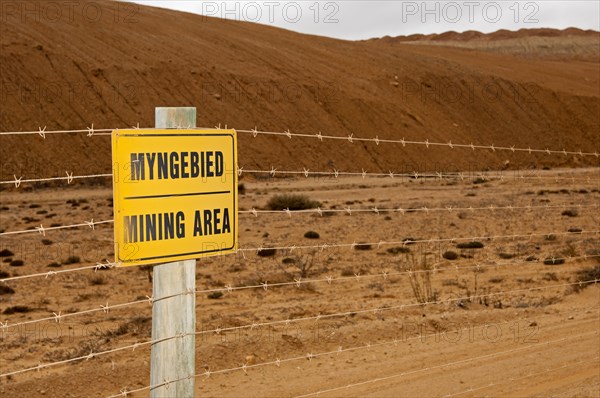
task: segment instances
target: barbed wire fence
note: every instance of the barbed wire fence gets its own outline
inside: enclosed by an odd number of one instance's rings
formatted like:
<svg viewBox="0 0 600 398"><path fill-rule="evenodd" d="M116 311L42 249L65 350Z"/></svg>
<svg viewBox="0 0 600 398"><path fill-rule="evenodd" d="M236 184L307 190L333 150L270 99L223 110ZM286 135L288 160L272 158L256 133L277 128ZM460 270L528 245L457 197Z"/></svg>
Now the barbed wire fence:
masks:
<svg viewBox="0 0 600 398"><path fill-rule="evenodd" d="M294 289L315 285L326 288L341 285L358 285L370 281L390 282L394 278L404 278L408 287L417 276L455 273L459 275L490 269L508 270L522 276L537 273L526 268L525 264L539 264L546 261L550 264L577 263L600 258L598 250L580 255L569 254L524 261L499 261L492 256L475 260L468 266L451 265L448 261L439 261L423 269L396 270L392 267L381 272L343 276L327 274L323 277L296 277L283 282L266 280L251 284L238 284L230 282L221 287L182 292L177 295L235 294L239 292L279 292L285 289L284 295L293 296ZM475 292L446 299L434 297L416 303L379 299L380 305L348 306L344 309L323 311L309 315L292 315L279 319L268 318L245 324L229 324L225 322L215 327L202 326L194 336L223 336L234 331L249 331L308 322L316 323L338 319L353 319L358 315L396 313L400 317L410 309L457 305L467 301L518 296L528 293L568 288L579 289L600 282L600 277L581 277L574 281L563 275L563 282L516 289ZM307 216L317 216L320 220L333 213L359 217L393 214L403 217L410 213L450 215L465 212L507 215L524 212L538 215L559 210L576 209L595 221L599 200L589 204L566 202L561 204L529 205L512 204L481 206L461 206L450 204L432 207L380 207L374 206L330 208L268 210L255 208L239 210L244 222L265 218L285 222ZM306 167L301 170L280 170L274 165L265 165L263 169L238 167L234 172L240 177L247 175L257 176L305 178L313 177L342 178L394 178L467 181L477 178L484 181L549 182L566 182L598 186L597 176L565 171L553 175L535 170L509 174L490 171L474 173L448 172L370 172L363 168L358 171L312 171ZM252 244L239 246L238 253L243 258L267 251L279 251L290 255L296 252L326 252L334 249L355 251L360 246L376 247L422 245L481 241L524 242L560 236L575 236L597 246L600 230L593 228L570 231L551 229L540 232L445 237L433 236L423 239L400 239L396 236L370 241L338 241L309 245L285 240L273 245ZM317 133L311 134L259 130L255 128L235 131L255 138L274 136L295 139L327 140L344 144L365 143L434 149L503 152L546 155L557 155L599 158L599 153L574 149L559 149L488 145L445 142L386 139ZM485 354L359 381L304 393L297 396L311 396L342 391L451 367L537 348L563 344L579 339L598 336L598 330L510 349L492 350ZM59 310L46 317L16 321L5 318L0 323L3 342L19 335L18 331L30 325L50 322L59 325L69 319L85 318L97 321L97 316L111 314L115 311L152 307L156 301L147 291L142 298L116 304L105 303L85 310ZM243 363L238 366L184 375L180 380L192 378L209 378L240 371L246 373L254 369L270 367L279 368L285 364L371 350L380 347L394 347L405 340L394 339L321 351L310 351L298 356L283 357L259 363ZM1 369L0 380L75 363L86 364L92 359L141 349L163 341L184 338L185 333L158 340L143 340L113 348L72 356L68 358L10 370ZM0 285L9 288L15 284L43 280L52 281L62 277L100 271L114 273L116 264L105 260L85 266L26 274L2 275ZM103 232L115 221L111 219L96 221L90 216L89 221L57 226L39 226L0 232L0 239L27 239L31 234L42 235L85 228L86 233ZM76 175L74 171L65 170L65 175L39 178L14 175L12 180L0 180L0 185L11 186L18 190L24 183L54 182L70 184L77 180L112 178L112 173ZM84 134L91 139L110 136L113 129L95 129L93 124L82 130L48 130L42 126L36 131L14 131L0 132L0 136L23 136L45 140L47 135L63 135ZM472 383L470 389L453 392L447 396L457 396L519 380L582 365L598 364L599 356L541 371L535 371L519 377L485 384ZM159 384L133 388L123 387L114 397L166 387L179 380L165 380ZM571 270L563 268L555 271L554 281L561 280L555 274L566 274ZM597 311L595 307L574 310L570 313ZM512 322L530 319L524 317L507 321ZM408 339L423 339L423 334ZM556 314L547 314L538 318L552 317Z"/></svg>

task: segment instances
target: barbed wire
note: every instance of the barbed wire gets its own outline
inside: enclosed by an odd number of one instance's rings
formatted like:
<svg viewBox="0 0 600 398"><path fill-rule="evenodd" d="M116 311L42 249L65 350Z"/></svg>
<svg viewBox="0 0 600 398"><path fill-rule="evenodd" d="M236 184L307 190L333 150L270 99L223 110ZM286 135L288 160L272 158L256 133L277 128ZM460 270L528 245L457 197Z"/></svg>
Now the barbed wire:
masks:
<svg viewBox="0 0 600 398"><path fill-rule="evenodd" d="M253 323L250 325L245 325L219 328L195 332L199 335L204 334L220 334L237 330L248 329L252 330L259 327L278 325L282 324L287 325L297 322L311 321L312 320L317 321L332 318L344 317L370 313L377 314L387 311L399 310L416 307L421 307L429 305L433 305L446 304L454 302L459 303L466 300L470 300L486 298L513 293L519 293L563 287L598 283L600 279L592 279L583 281L545 286L526 288L483 294L440 300L430 301L423 303L415 303L390 306L389 305L366 309L345 311L337 313L327 314L320 314L313 316L267 322Z"/></svg>
<svg viewBox="0 0 600 398"><path fill-rule="evenodd" d="M258 285L249 285L234 287L227 285L222 288L194 290L194 294L202 294L218 292L231 294L235 291L249 290L254 289L262 289L266 291L270 288L274 288L288 286L294 286L298 288L305 284L311 284L326 283L331 286L334 282L361 282L369 279L382 278L385 280L392 277L426 273L433 273L447 271L454 271L459 272L467 270L479 270L487 268L500 267L505 267L510 265L525 264L530 264L531 262L506 261L498 263L459 267L458 265L452 268L436 268L444 262L435 263L431 269L423 270L415 270L396 272L389 272L385 271L380 274L374 274L364 275L356 274L353 276L335 278L330 276L318 279L305 279L299 278L289 282L269 283L266 281ZM145 300L138 300L131 302L118 304L110 306L108 302L100 307L76 312L63 314L59 311L58 313L53 313L53 316L9 324L8 321L0 322L0 329L4 330L36 323L48 321L53 321L60 323L61 319L103 311L106 313L111 309L119 308L144 303L148 303L152 304L155 300L152 296L146 296ZM570 257L569 260L574 260L588 258L600 258L600 254L595 256L590 256ZM566 260L558 257L555 261ZM182 295L189 294L189 292L179 294ZM254 325L245 325L245 327L251 327ZM579 281L576 283L585 283ZM244 328L243 325L238 328ZM168 298L176 296L168 296Z"/></svg>
<svg viewBox="0 0 600 398"><path fill-rule="evenodd" d="M0 236L14 235L18 234L33 233L39 233L45 236L46 231L84 227L88 227L94 230L96 225L106 224L110 223L114 223L114 220L110 220L94 221L94 218L89 221L85 221L84 223L65 225L58 226L52 227L45 227L41 223L39 227L35 227L32 229L9 231L0 233Z"/></svg>
<svg viewBox="0 0 600 398"><path fill-rule="evenodd" d="M74 176L73 173L66 172L66 177L52 177L44 178L24 179L21 177L17 178L14 174L14 180L10 180L0 181L0 184L14 184L16 188L19 188L22 183L28 183L35 182L33 183L41 182L58 181L62 181L66 180L69 185L73 180L78 179L101 178L108 177L112 177L114 174L102 174L82 175Z"/></svg>
<svg viewBox="0 0 600 398"><path fill-rule="evenodd" d="M391 170L387 172L368 172L364 169L360 172L341 171L334 169L331 171L311 171L305 168L302 170L279 170L273 166L269 170L251 169L246 170L242 167L237 168L238 177L242 177L243 173L254 174L266 174L273 178L277 176L298 175L306 177L326 177L334 179L341 177L362 177L363 179L367 177L386 178L408 178L412 180L425 179L459 179L463 181L471 179L480 179L484 182L487 180L498 180L503 181L508 180L543 180L579 182L592 183L591 177L579 178L564 176L543 176L529 170L524 174L518 174L512 175L501 173L496 175L492 172L469 173L457 172L426 172L420 173L415 171L404 173L398 173ZM66 181L70 184L75 179L101 178L112 177L112 173L102 173L87 175L74 176L66 170L66 177L55 177L24 179L15 175L13 180L8 180L0 181L0 184L14 184L17 189L23 183L31 182Z"/></svg>
<svg viewBox="0 0 600 398"><path fill-rule="evenodd" d="M449 398L468 393L472 393L479 390L495 387L501 385L508 383L512 383L516 381L522 380L536 376L540 376L541 375L576 366L589 363L597 363L600 359L600 357L597 357L592 360L579 361L574 363L568 364L538 372L528 374L524 376L510 378L494 383L489 383L485 385L480 385L479 387L471 388L456 393L452 393L444 396L444 398Z"/></svg>
<svg viewBox="0 0 600 398"><path fill-rule="evenodd" d="M493 144L489 145L453 143L451 140L447 142L437 142L426 139L422 141L417 140L395 139L388 139L376 137L372 138L354 137L354 133L343 136L329 135L319 132L315 134L297 133L292 133L289 129L283 132L273 131L261 131L256 127L253 129L234 129L239 133L250 133L255 138L260 135L284 136L290 139L293 137L318 139L321 143L324 140L331 140L344 141L349 143L360 142L370 142L374 143L378 146L381 144L400 144L404 147L408 145L424 146L428 149L432 147L462 148L474 150L489 150L493 152L499 151L520 152L525 152L529 154L537 153L550 155L554 154L567 156L571 155L600 157L599 152L583 152L582 150L576 151L564 149L560 150L525 148L513 146L497 146ZM85 133L89 136L99 136L106 135L110 136L112 131L117 128L105 129L96 129L92 126L85 129L63 130L55 130L47 131L46 128L39 127L37 131L12 131L0 132L0 135L40 135L43 139L48 134ZM204 130L221 129L220 125L212 127L186 128L196 130ZM157 128L142 128L145 130L154 130ZM132 129L140 129L139 124ZM186 126L178 126L180 129Z"/></svg>
<svg viewBox="0 0 600 398"><path fill-rule="evenodd" d="M449 212L468 211L472 212L477 211L499 211L506 210L510 211L521 210L545 210L575 208L582 210L596 208L600 207L600 204L582 205L584 204L565 204L555 205L546 204L537 206L533 205L519 206L494 206L494 205L479 207L454 207L453 206L428 208L427 206L418 208L412 207L404 208L400 207L394 208L353 208L345 205L344 209L322 209L318 207L315 209L293 210L288 209L280 210L262 210L253 208L250 210L241 210L237 212L240 214L250 214L256 216L263 214L277 214L291 216L295 214L317 214L321 216L333 213L344 213L350 215L358 213L374 214L378 215L388 213L399 213L403 214L417 212ZM44 235L48 231L73 228L86 227L93 229L97 225L110 223L114 223L114 219L109 220L95 221L92 219L83 223L64 225L53 227L43 227L43 223L38 227L21 230L2 232L0 236L13 235L31 233L39 233Z"/></svg>
<svg viewBox="0 0 600 398"><path fill-rule="evenodd" d="M100 312L108 313L111 309L115 309L146 303L152 304L154 300L152 297L147 296L147 299L111 305L108 302L104 305L91 309L64 314L60 311L57 313L53 313L53 316L32 320L9 324L8 321L0 322L0 330L5 331L12 328L16 328L36 323L52 321L59 323L66 318L70 318L76 316L85 315ZM190 293L182 293L179 295L189 294ZM168 296L172 298L176 296Z"/></svg>
<svg viewBox="0 0 600 398"><path fill-rule="evenodd" d="M502 351L469 358L442 364L404 372L388 376L380 377L346 385L301 395L296 396L295 398L303 398L341 390L360 386L406 376L418 373L461 364L483 359L492 358L502 355L527 350L536 347L558 343L559 343L591 335L599 334L600 332L595 331L562 338L543 342L535 343L525 346ZM336 352L331 352L329 353L324 353L324 355L330 355Z"/></svg>
<svg viewBox="0 0 600 398"><path fill-rule="evenodd" d="M252 252L259 253L265 250L289 250L291 254L295 250L305 250L316 249L323 251L327 249L344 248L355 248L358 246L375 246L379 248L383 245L401 245L405 246L422 243L426 244L441 243L445 242L454 243L461 241L466 241L508 239L525 238L542 237L568 235L572 235L576 232L570 232L565 232L533 233L528 234L498 235L467 237L441 238L419 239L407 239L400 241L386 241L370 242L331 244L325 243L317 245L302 245L280 246L248 248L239 248L235 251L241 253L245 257L245 252ZM0 279L0 283L5 283L9 281L38 277L43 277L47 278L59 274L93 269L96 271L101 269L117 267L117 263L106 261L106 263L97 263L96 265L64 270L43 272L34 274L14 276ZM600 230L594 230L588 231L582 230L575 233L578 234L599 234ZM594 257L585 255L584 258ZM552 260L558 259L553 257Z"/></svg>
<svg viewBox="0 0 600 398"><path fill-rule="evenodd" d="M236 132L243 133L251 133L255 139L259 135L264 135L283 136L289 138L296 137L317 139L322 142L324 139L343 141L350 143L359 142L370 142L374 143L378 146L381 144L400 144L404 147L407 145L413 145L424 146L428 149L431 147L446 147L451 149L458 148L462 148L474 150L478 149L483 150L516 152L526 152L530 154L537 153L550 155L555 154L567 156L570 155L589 156L593 156L597 158L600 156L598 152L568 151L564 149L560 150L541 149L521 148L514 146L495 146L494 144L488 145L460 144L452 143L452 141L444 142L431 142L427 139L423 141L407 140L403 138L399 140L393 139L384 139L377 136L373 138L368 138L354 137L353 133L345 136L325 135L320 132L313 134L291 133L289 129L283 132L265 131L259 131L256 127L253 129L235 129Z"/></svg>
<svg viewBox="0 0 600 398"><path fill-rule="evenodd" d="M527 171L527 174L509 175L502 173L495 175L489 172L485 173L474 173L452 172L448 173L440 172L426 172L420 173L415 171L404 173L398 173L391 170L387 172L369 172L363 169L359 172L340 171L336 169L329 171L310 171L310 169L296 170L279 170L273 166L269 170L253 169L244 169L244 167L238 167L237 171L240 178L244 173L251 174L266 174L273 178L277 176L300 175L306 178L313 177L324 177L335 179L342 177L362 177L363 179L368 177L381 178L407 178L412 180L427 179L459 179L462 181L472 179L481 179L483 183L487 180L497 180L504 181L505 179L518 180L552 180L556 182L563 181L593 183L591 177L584 178L580 178L560 176L544 176Z"/></svg>
<svg viewBox="0 0 600 398"><path fill-rule="evenodd" d="M241 253L248 252L254 252L259 253L264 250L290 250L291 253L295 250L318 249L322 251L326 249L349 247L354 248L358 246L375 246L378 248L383 245L401 245L406 246L411 244L424 243L440 243L447 242L454 243L458 241L493 240L499 239L532 238L537 236L540 237L567 235L571 235L575 232L551 232L549 233L541 233L519 234L507 235L485 236L445 238L417 239L406 239L402 241L385 241L381 240L377 242L362 242L360 243L354 242L350 244L331 244L325 243L318 245L305 245L277 246L249 248L240 248L236 250ZM599 234L600 230L586 231L582 230L576 234Z"/></svg>
<svg viewBox="0 0 600 398"><path fill-rule="evenodd" d="M24 275L19 275L0 279L0 283L6 283L12 281L33 278L38 277L42 277L47 278L61 274L81 271L86 270L94 270L95 272L99 270L110 269L116 267L118 263L110 262L108 260L104 263L99 262L94 265L75 268L54 271L50 271L39 273Z"/></svg>
<svg viewBox="0 0 600 398"><path fill-rule="evenodd" d="M132 390L122 389L120 394L112 395L108 398L116 398L143 391L156 389L177 382L189 379L191 377L209 377L213 375L229 373L237 371L242 371L246 372L251 369L274 365L278 367L285 363L301 360L311 360L320 357L332 355L338 355L342 353L351 352L391 345L398 345L398 339L387 341L348 348L339 347L334 351L330 351L318 353L308 353L305 355L289 358L265 362L257 364L242 364L241 366L213 371L207 370L204 372L186 376L173 380L167 380L161 383L155 385L151 385ZM423 368L417 370L405 372L396 375L373 379L359 383L350 384L346 386L336 388L298 396L297 398L310 396L371 383L420 372L428 371L439 368L451 366L477 360L525 350L530 348L562 342L581 337L600 333L595 331L554 340L538 343L534 343L528 346L492 353L439 365ZM422 338L420 335L406 340Z"/></svg>
<svg viewBox="0 0 600 398"><path fill-rule="evenodd" d="M42 369L82 360L88 360L95 357L129 349L134 350L141 346L154 344L183 337L210 333L214 333L218 334L233 330L238 330L244 328L251 328L251 330L258 327L279 324L283 323L287 325L308 320L319 320L335 316L344 316L361 313L370 312L378 313L384 310L392 310L391 306L377 309L349 311L337 314L321 315L313 317L298 318L272 322L248 325L237 327L219 329L207 331L200 331L192 333L180 333L176 335L164 338L142 342L137 342L133 344L117 348L95 353L91 351L89 354L68 359L35 366L1 374L0 377L6 377L33 371L38 371ZM497 294L504 294L520 292L527 290L536 290L536 288L529 288L494 293ZM183 295L192 294L193 292L188 291L160 298L162 300ZM420 304L409 304L401 306L402 308L438 304L435 302ZM543 289L573 285L575 283L570 283L537 288L538 289ZM154 300L150 297L146 300L142 300L134 303L145 303L149 302L151 305L160 300ZM100 310L108 314L108 310L103 306ZM596 283L600 280L590 280L585 283ZM492 295L491 294L470 297L484 297ZM125 306L133 303L126 303L119 306ZM551 316L556 314L548 314L541 317ZM10 326L1 325L3 329ZM109 308L116 308L118 305ZM452 299L453 301L462 299ZM25 321L23 324L29 323ZM49 318L54 320L55 318Z"/></svg>
<svg viewBox="0 0 600 398"><path fill-rule="evenodd" d="M92 122L91 127L87 127L84 129L62 130L46 130L46 126L42 127L38 127L38 130L30 131L10 131L0 132L0 136L7 135L38 135L45 139L46 134L61 134L82 133L86 133L87 137L98 136L110 136L113 129L100 129L94 128L94 124ZM139 123L138 126L139 129Z"/></svg>
<svg viewBox="0 0 600 398"><path fill-rule="evenodd" d="M184 337L184 335L178 335L156 340L135 343L130 345L107 350L94 353L93 351L86 355L76 357L54 362L44 364L40 363L36 366L22 369L6 373L0 374L0 377L9 377L33 371L39 371L43 369L65 364L84 360L86 361L93 358L109 354L126 350L130 350L135 351L135 349L148 345L151 345L175 339Z"/></svg>
<svg viewBox="0 0 600 398"><path fill-rule="evenodd" d="M453 206L431 208L425 207L416 208L412 207L406 208L399 207L395 208L379 208L375 207L367 208L353 208L345 205L344 209L322 209L318 207L315 209L293 210L288 209L280 210L258 210L254 208L250 210L241 210L237 212L240 214L250 214L256 216L263 214L284 214L290 216L294 214L317 214L321 216L328 213L345 213L349 215L353 213L373 213L378 215L381 213L395 213L430 212L440 212L467 211L487 211L506 210L513 211L518 210L557 209L577 208L581 209L590 208L599 208L600 204L585 205L579 204L570 204L552 205L551 204L535 206L531 205L521 206L494 206L494 205L479 207L451 207Z"/></svg>
<svg viewBox="0 0 600 398"><path fill-rule="evenodd" d="M494 261L493 263L487 264L478 263L472 266L458 266L458 264L451 268L437 268L441 265L450 261L443 261L433 264L430 269L424 269L393 272L385 271L375 274L364 274L356 273L352 276L344 276L338 277L326 276L325 278L313 279L295 278L294 281L270 283L266 280L260 284L239 286L226 285L222 288L204 289L196 290L196 294L208 294L217 292L230 294L236 291L258 289L262 289L266 291L270 288L293 286L299 288L303 285L312 284L327 283L329 286L335 282L356 282L365 280L382 278L386 280L391 277L430 273L434 274L438 272L451 271L479 270L487 268L504 267L523 264L541 263L544 261L538 259L534 261L496 261L489 258L486 261ZM600 258L600 255L591 255L553 258L550 261L557 263L562 261L581 260L593 258Z"/></svg>

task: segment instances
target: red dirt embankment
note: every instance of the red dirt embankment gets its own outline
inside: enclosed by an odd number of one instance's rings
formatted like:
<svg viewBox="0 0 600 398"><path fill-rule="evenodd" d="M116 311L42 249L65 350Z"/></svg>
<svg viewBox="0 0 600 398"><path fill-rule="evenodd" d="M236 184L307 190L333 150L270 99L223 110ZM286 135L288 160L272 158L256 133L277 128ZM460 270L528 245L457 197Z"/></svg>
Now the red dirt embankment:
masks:
<svg viewBox="0 0 600 398"><path fill-rule="evenodd" d="M531 45L526 55L438 45L432 41L406 43L394 39L354 42L307 35L256 24L221 20L155 8L135 6L133 14L112 12L115 2L93 2L104 7L99 21L92 21L77 12L65 22L5 12L0 29L1 130L74 129L93 125L97 128L140 126L153 127L154 106L197 106L199 126L224 126L304 133L343 135L489 145L593 151L600 150L600 63L596 55L590 58L586 48L569 45L580 38L592 41L598 49L599 34L544 33L545 46L570 47L576 53L566 58L549 58L541 46ZM595 157L532 155L463 149L367 143L262 137L240 134L240 166L262 168L359 171L408 172L414 171L498 168L508 159L512 167L597 165ZM87 137L81 134L40 137L1 137L2 179L12 179L13 174L27 178L60 175L72 170L77 174L110 172L110 140L106 137ZM520 31L511 40L535 42L541 35ZM480 43L486 36L474 35Z"/></svg>

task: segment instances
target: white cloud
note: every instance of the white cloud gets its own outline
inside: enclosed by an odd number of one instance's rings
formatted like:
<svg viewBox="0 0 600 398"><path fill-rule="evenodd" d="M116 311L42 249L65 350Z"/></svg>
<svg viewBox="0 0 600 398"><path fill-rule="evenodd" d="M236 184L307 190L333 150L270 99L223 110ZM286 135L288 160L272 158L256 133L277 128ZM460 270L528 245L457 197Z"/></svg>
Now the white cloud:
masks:
<svg viewBox="0 0 600 398"><path fill-rule="evenodd" d="M137 3L229 19L261 23L305 33L353 40L373 37L407 35L417 33L440 33L451 30L457 31L474 30L490 32L502 29L516 30L523 28L534 28L547 27L563 29L569 27L600 30L600 2L596 1L469 1L396 1L392 0L324 1L309 0L305 1L207 1L193 0L183 1L161 0L137 1Z"/></svg>

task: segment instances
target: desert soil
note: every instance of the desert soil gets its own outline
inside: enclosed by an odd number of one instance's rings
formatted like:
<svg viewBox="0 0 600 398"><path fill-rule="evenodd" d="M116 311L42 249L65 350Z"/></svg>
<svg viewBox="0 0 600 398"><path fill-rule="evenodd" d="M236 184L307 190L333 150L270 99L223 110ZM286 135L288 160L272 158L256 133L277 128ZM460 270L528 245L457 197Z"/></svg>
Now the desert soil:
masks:
<svg viewBox="0 0 600 398"><path fill-rule="evenodd" d="M377 178L301 179L242 179L247 191L241 197L240 210L261 209L274 194L301 193L321 202L322 210L381 209L362 213L358 212L284 214L240 214L240 242L242 247L313 246L317 249L280 249L271 257L260 257L254 252L197 261L197 293L196 388L197 396L234 397L288 397L321 392L323 396L420 397L447 396L520 396L600 397L600 288L588 281L598 279L598 207L600 200L597 169L546 170L535 179L491 179L475 184L474 180ZM1 321L8 323L2 334L0 360L3 373L150 341L151 308L146 299L152 292L149 270L135 267L80 271L5 282L15 293L0 296ZM136 348L0 379L2 396L105 396L149 385L149 346L141 345ZM10 259L25 261L19 268L3 260L0 267L9 277L77 268L112 259L112 224L88 227L9 236L2 239L2 248L14 252ZM5 192L2 196L2 227L8 231L27 229L43 223L65 224L112 219L111 190L76 186L25 192ZM480 238L483 249L457 249L457 242L394 243L408 238L420 241L432 239L505 236L528 235L511 238ZM56 324L53 313L63 315L137 300L141 303L62 319ZM421 306L410 283L425 287L428 274L432 293ZM369 247L322 248L323 243L364 243L376 243ZM566 258L565 264L545 265L543 260L549 258ZM319 232L319 240L302 237L308 230ZM9 307L24 306L27 312L8 314ZM78 256L81 263L64 265L68 256ZM448 261L442 255L452 250L460 257ZM19 326L10 325L43 318L50 320ZM303 279L300 265L308 264ZM250 288L230 291L225 286ZM131 396L147 396L147 389ZM532 208L509 210L507 206ZM403 208L404 212L382 210Z"/></svg>

